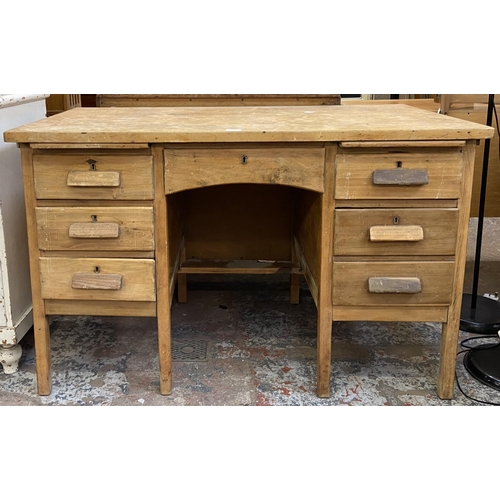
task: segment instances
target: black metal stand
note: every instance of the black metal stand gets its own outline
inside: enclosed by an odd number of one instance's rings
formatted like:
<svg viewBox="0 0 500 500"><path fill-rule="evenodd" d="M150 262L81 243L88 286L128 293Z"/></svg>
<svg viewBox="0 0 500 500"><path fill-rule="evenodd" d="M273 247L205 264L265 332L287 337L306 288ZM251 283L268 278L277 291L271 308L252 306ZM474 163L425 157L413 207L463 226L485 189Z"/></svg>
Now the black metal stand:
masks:
<svg viewBox="0 0 500 500"><path fill-rule="evenodd" d="M483 296L478 297L478 287L484 219L487 180L490 145L491 140L486 138L484 150L480 197L477 232L472 294L463 294L462 303L460 325L460 329L468 332L486 335L496 335L500 329L500 302ZM490 94L488 100L487 121L486 125L491 126L493 113L494 101L494 95Z"/></svg>
<svg viewBox="0 0 500 500"><path fill-rule="evenodd" d="M465 355L463 361L464 366L471 376L472 375L478 381L495 389L500 390L500 344L486 344L468 351Z"/></svg>
<svg viewBox="0 0 500 500"><path fill-rule="evenodd" d="M500 330L500 302L483 296L478 297L478 285L485 203L490 143L490 139L486 139L485 143L479 208L475 259L472 294L463 294L460 327L464 331L480 334L493 336L498 334ZM500 390L500 343L479 346L467 352L463 359L464 366L471 376L480 382L496 390ZM487 117L487 125L491 126L494 103L494 95L489 95Z"/></svg>

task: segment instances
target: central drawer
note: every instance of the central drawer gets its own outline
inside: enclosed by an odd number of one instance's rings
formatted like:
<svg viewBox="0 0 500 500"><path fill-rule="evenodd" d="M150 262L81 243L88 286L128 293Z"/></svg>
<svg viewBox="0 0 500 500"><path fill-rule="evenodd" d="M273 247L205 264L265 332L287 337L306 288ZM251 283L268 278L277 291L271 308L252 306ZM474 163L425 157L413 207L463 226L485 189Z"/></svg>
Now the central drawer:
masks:
<svg viewBox="0 0 500 500"><path fill-rule="evenodd" d="M40 263L42 299L93 300L140 301L156 301L155 284L155 262L151 259L116 259L94 258L71 258L43 257L39 259Z"/></svg>
<svg viewBox="0 0 500 500"><path fill-rule="evenodd" d="M184 190L216 185L240 183L273 184L291 186L324 193L324 175L325 151L321 148L289 148L264 148L218 149L164 149L165 175L165 187L167 195Z"/></svg>
<svg viewBox="0 0 500 500"><path fill-rule="evenodd" d="M41 250L98 250L129 251L146 251L154 249L153 226L153 207L124 207L36 207L36 217L38 237L38 245Z"/></svg>
<svg viewBox="0 0 500 500"><path fill-rule="evenodd" d="M454 255L456 246L458 223L458 209L417 209L392 208L388 209L335 209L334 244L334 255L364 255L368 256L383 255Z"/></svg>

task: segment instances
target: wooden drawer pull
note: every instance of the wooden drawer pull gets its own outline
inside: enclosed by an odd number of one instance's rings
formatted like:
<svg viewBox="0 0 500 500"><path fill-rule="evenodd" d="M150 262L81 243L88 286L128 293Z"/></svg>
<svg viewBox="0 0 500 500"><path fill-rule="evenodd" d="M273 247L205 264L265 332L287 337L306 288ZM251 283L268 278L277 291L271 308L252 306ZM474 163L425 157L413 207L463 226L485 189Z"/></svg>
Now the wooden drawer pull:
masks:
<svg viewBox="0 0 500 500"><path fill-rule="evenodd" d="M69 237L74 238L91 239L118 238L120 234L120 225L117 223L72 223L69 228Z"/></svg>
<svg viewBox="0 0 500 500"><path fill-rule="evenodd" d="M67 186L74 187L116 187L120 186L120 172L111 172L90 170L88 171L73 171L68 173L67 182Z"/></svg>
<svg viewBox="0 0 500 500"><path fill-rule="evenodd" d="M403 242L422 241L424 238L423 229L421 226L413 225L396 225L392 226L374 226L370 227L369 236L371 242Z"/></svg>
<svg viewBox="0 0 500 500"><path fill-rule="evenodd" d="M370 293L383 293L406 294L416 294L422 291L420 279L416 278L404 278L382 277L372 277L368 279L368 289Z"/></svg>
<svg viewBox="0 0 500 500"><path fill-rule="evenodd" d="M122 288L122 275L116 274L87 273L89 274L73 274L72 287L74 289L97 290L118 290Z"/></svg>
<svg viewBox="0 0 500 500"><path fill-rule="evenodd" d="M398 169L382 170L377 170L373 171L373 185L388 185L411 186L427 185L429 182L427 170L408 169L396 168Z"/></svg>

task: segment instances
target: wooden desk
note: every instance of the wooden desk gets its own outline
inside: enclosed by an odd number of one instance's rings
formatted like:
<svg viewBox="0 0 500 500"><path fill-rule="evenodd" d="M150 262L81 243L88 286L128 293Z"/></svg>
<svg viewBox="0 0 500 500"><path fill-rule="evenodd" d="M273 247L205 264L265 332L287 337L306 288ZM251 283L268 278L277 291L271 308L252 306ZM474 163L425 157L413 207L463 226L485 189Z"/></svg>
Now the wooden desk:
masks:
<svg viewBox="0 0 500 500"><path fill-rule="evenodd" d="M301 105L309 106L318 105L339 105L341 101L340 94L125 94L97 94L96 99L97 107L160 107L213 106L217 107L228 106L278 106Z"/></svg>
<svg viewBox="0 0 500 500"><path fill-rule="evenodd" d="M332 321L430 321L443 323L438 396L452 399L475 148L477 139L492 137L494 129L403 105L377 106L354 106L182 108L78 108L4 133L5 140L20 143L27 211L34 313L38 392L47 395L51 388L48 314L156 316L158 324L161 394L171 393L170 305L178 281L180 300L186 300L185 275L190 272L291 273L291 302L298 302L298 276L303 273L318 309L317 395L329 397ZM255 267L245 263L254 260L272 261Z"/></svg>

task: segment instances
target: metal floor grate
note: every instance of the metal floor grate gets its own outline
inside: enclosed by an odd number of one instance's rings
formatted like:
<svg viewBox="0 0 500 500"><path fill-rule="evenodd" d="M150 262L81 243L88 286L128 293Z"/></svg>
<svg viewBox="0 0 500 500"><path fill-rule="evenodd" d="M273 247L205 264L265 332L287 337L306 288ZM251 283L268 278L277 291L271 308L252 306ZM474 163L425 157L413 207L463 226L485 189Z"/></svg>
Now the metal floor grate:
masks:
<svg viewBox="0 0 500 500"><path fill-rule="evenodd" d="M203 340L172 340L172 361L207 361L207 341Z"/></svg>

